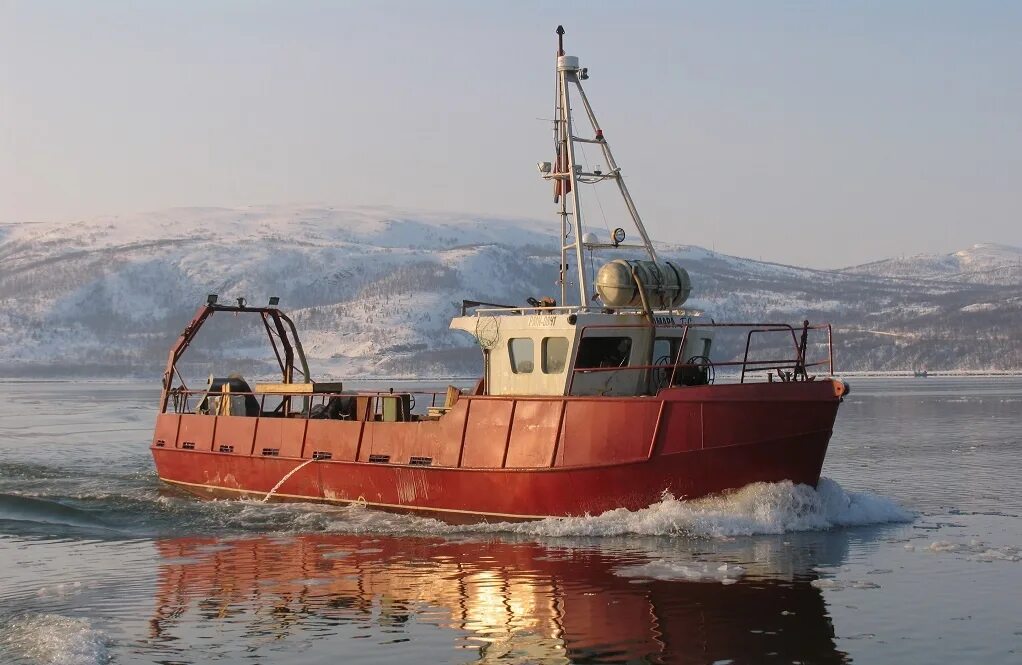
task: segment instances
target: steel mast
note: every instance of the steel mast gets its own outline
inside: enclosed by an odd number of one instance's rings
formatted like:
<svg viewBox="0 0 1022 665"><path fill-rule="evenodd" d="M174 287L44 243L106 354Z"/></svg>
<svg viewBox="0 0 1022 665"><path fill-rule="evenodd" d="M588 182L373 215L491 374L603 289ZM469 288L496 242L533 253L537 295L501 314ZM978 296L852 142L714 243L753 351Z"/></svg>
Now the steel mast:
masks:
<svg viewBox="0 0 1022 665"><path fill-rule="evenodd" d="M563 46L564 28L557 26L558 48L556 66L557 75L554 136L555 140L555 161L550 168L544 169L544 178L554 180L554 199L559 205L559 215L561 219L561 257L560 262L561 304L568 304L567 276L570 254L574 251L579 293L579 307L588 309L593 293L593 285L589 284L584 264L584 250L603 248L643 249L652 261L657 261L657 256L607 141L581 84L588 76L588 68L580 68L577 56L566 55ZM583 242L581 205L578 194L578 184L593 184L608 179L616 181L632 221L642 240L642 244L626 244L612 238L608 243L587 243ZM575 143L590 143L599 145L609 168L608 172L584 172L581 166L576 166ZM576 137L572 120L570 91L571 85L576 89L594 133L594 139ZM568 205L569 193L571 198L571 211Z"/></svg>

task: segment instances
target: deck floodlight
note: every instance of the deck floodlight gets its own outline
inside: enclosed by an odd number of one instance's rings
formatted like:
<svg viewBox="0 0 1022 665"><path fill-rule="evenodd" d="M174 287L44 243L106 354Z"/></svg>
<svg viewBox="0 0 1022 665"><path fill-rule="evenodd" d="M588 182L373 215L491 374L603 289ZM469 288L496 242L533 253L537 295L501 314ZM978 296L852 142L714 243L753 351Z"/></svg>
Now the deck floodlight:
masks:
<svg viewBox="0 0 1022 665"><path fill-rule="evenodd" d="M269 298L269 306L274 307L278 305L280 300L278 296L273 296Z"/></svg>
<svg viewBox="0 0 1022 665"><path fill-rule="evenodd" d="M246 299L243 297L238 297L237 299L238 307L243 309L246 305Z"/></svg>
<svg viewBox="0 0 1022 665"><path fill-rule="evenodd" d="M218 299L218 295L216 294L208 294L207 299L207 305L214 305L216 304Z"/></svg>
<svg viewBox="0 0 1022 665"><path fill-rule="evenodd" d="M543 174L547 174L551 172L552 168L552 163L548 161L542 161L537 163L537 168L539 172Z"/></svg>

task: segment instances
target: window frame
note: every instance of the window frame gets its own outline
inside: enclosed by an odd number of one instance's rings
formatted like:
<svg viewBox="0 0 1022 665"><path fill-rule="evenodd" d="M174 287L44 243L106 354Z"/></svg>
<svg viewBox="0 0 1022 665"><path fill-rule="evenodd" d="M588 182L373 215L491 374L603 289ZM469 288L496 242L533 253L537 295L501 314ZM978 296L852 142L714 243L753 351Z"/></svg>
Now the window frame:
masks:
<svg viewBox="0 0 1022 665"><path fill-rule="evenodd" d="M568 366L568 358L570 346L570 339L566 336L550 336L542 338L541 344L541 373L549 375L554 375L563 374L566 370ZM555 370L550 369L549 356L548 350L550 341L564 342L563 352L560 357L560 368Z"/></svg>
<svg viewBox="0 0 1022 665"><path fill-rule="evenodd" d="M508 339L507 345L510 368L513 374L531 374L535 372L535 340L531 337L514 337ZM520 356L515 350L516 342L528 342L528 357ZM521 368L527 361L529 364L527 370Z"/></svg>

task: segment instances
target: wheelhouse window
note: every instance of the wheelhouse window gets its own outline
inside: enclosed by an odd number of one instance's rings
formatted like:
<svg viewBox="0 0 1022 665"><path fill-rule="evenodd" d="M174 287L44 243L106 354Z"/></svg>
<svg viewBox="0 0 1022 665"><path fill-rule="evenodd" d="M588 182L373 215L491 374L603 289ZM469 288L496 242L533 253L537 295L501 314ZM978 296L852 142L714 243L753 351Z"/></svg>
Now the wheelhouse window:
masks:
<svg viewBox="0 0 1022 665"><path fill-rule="evenodd" d="M530 338L511 338L508 344L512 372L517 374L522 373L532 373L534 369L534 341Z"/></svg>
<svg viewBox="0 0 1022 665"><path fill-rule="evenodd" d="M569 343L567 337L547 337L542 340L542 373L553 374L563 373L566 363Z"/></svg>
<svg viewBox="0 0 1022 665"><path fill-rule="evenodd" d="M671 338L657 337L654 342L653 359L654 364L660 365L673 364L678 354L678 349L680 342L680 338Z"/></svg>
<svg viewBox="0 0 1022 665"><path fill-rule="evenodd" d="M580 340L576 363L576 368L581 369L594 368L623 367L628 365L632 341L630 337L590 337Z"/></svg>

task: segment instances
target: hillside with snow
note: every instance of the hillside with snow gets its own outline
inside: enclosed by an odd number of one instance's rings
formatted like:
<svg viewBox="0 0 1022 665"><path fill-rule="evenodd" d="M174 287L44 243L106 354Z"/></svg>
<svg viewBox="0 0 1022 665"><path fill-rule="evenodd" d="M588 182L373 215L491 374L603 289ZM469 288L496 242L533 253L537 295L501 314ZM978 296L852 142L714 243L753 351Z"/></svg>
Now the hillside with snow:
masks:
<svg viewBox="0 0 1022 665"><path fill-rule="evenodd" d="M553 223L392 209L274 206L239 208L187 208L58 224L0 225L0 375L127 374L159 376L170 344L208 293L219 293L222 300L245 297L254 305L276 295L295 320L317 376L464 376L478 374L479 355L470 338L447 329L450 317L458 313L462 299L521 304L529 296L556 295L557 229ZM696 247L658 244L661 255L689 269L694 286L690 304L722 321L831 321L836 327L838 369L850 370L929 369L1016 369L1022 367L1022 283L1018 249L983 245L947 256L893 259L836 271L814 270L731 257ZM237 367L265 367L268 352L260 328L241 328L229 319L204 328L190 357L199 371L226 355Z"/></svg>
<svg viewBox="0 0 1022 665"><path fill-rule="evenodd" d="M923 254L908 257L887 259L845 269L846 272L887 277L935 280L945 280L983 284L1017 285L1022 282L1022 248L990 243L974 244L970 248L943 255Z"/></svg>

